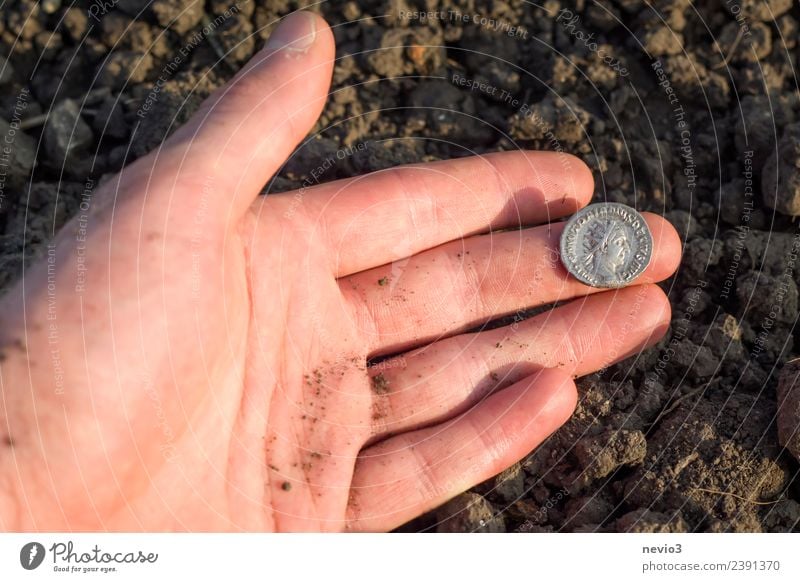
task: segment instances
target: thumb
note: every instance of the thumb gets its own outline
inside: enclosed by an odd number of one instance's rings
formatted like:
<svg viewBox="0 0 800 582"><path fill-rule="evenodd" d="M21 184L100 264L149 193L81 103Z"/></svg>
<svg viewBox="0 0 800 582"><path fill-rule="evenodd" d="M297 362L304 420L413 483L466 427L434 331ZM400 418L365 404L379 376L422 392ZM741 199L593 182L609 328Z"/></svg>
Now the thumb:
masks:
<svg viewBox="0 0 800 582"><path fill-rule="evenodd" d="M265 48L253 57L231 81L208 98L189 122L176 131L144 168L149 175L172 181L162 190L168 196L170 206L179 212L197 207L200 191L208 195L202 202L211 215L232 220L240 218L264 185L312 128L324 107L331 81L335 48L332 32L322 17L308 11L298 11L286 16L272 34Z"/></svg>

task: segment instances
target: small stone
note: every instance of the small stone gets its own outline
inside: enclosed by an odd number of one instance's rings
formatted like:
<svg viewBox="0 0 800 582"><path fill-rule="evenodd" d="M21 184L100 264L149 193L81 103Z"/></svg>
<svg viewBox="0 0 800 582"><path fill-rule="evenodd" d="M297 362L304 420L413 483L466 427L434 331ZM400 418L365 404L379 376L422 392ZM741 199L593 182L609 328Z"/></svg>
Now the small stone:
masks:
<svg viewBox="0 0 800 582"><path fill-rule="evenodd" d="M444 533L484 532L490 533L505 532L505 524L501 515L495 515L494 509L490 503L480 495L473 493L463 493L453 499L437 510L436 517L439 522L437 526L437 532Z"/></svg>
<svg viewBox="0 0 800 582"><path fill-rule="evenodd" d="M800 360L796 359L786 363L781 371L778 382L777 395L778 416L777 423L779 443L787 449L796 459L800 462Z"/></svg>
<svg viewBox="0 0 800 582"><path fill-rule="evenodd" d="M65 99L57 104L50 112L44 130L44 142L46 151L49 157L49 161L52 165L59 166L69 159L73 159L92 144L93 134L90 128L82 118L80 114L80 106L75 100Z"/></svg>
<svg viewBox="0 0 800 582"><path fill-rule="evenodd" d="M786 127L783 136L778 145L778 150L773 152L767 160L762 173L762 194L764 202L767 206L787 215L800 216L800 123L795 123Z"/></svg>

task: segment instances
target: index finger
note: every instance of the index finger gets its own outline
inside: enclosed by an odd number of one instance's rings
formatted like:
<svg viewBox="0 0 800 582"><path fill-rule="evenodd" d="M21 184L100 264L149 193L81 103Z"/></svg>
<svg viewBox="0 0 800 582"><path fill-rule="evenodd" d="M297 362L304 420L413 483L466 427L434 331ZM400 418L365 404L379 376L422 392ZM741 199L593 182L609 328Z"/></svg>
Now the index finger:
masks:
<svg viewBox="0 0 800 582"><path fill-rule="evenodd" d="M335 277L341 277L405 258L435 246L471 235L503 228L542 223L571 214L588 203L593 194L594 182L590 169L579 158L563 152L516 151L495 153L455 160L401 166L300 191L272 196L270 203L282 204L302 213L324 236Z"/></svg>

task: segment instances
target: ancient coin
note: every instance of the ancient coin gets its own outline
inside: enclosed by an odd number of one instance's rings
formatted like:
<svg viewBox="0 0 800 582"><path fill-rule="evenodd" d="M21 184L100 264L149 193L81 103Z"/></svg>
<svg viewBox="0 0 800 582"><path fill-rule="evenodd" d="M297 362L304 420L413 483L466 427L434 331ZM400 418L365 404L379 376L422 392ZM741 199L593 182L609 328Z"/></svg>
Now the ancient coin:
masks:
<svg viewBox="0 0 800 582"><path fill-rule="evenodd" d="M560 256L563 264L570 274L582 282L593 287L616 288L630 284L646 269L652 257L653 239L646 221L636 210L626 205L617 203L597 203L580 210L566 224L560 240Z"/></svg>

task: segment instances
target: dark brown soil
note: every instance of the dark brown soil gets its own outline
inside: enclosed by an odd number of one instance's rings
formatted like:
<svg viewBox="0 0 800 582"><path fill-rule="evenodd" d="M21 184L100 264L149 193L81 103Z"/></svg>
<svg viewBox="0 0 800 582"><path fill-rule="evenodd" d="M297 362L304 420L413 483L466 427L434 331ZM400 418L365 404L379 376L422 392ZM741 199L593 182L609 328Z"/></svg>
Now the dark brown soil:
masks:
<svg viewBox="0 0 800 582"><path fill-rule="evenodd" d="M674 326L659 346L580 382L581 400L574 419L522 463L402 529L513 531L797 531L800 511L797 461L778 445L776 386L782 363L799 352L795 345L800 268L787 259L800 248L799 224L783 213L800 213L800 112L796 77L799 6L791 0L690 0L523 1L428 0L332 1L317 7L335 27L339 56L331 99L310 142L298 151L265 190L276 192L396 165L521 147L569 151L582 157L596 171L596 200L623 202L667 216L685 238L685 257L677 275L662 285L673 303ZM19 277L24 259L42 255L45 241L78 209L88 176L96 182L156 147L263 44L274 19L306 4L292 0L240 1L240 9L220 26L212 40L231 52L221 64L210 41L196 38L204 11L213 20L230 6L226 0L200 2L171 25L170 1L121 0L105 14L85 0L47 15L31 0L6 1L0 16L0 134L22 119L28 139L18 131L0 203L1 287ZM42 126L34 117L53 108L52 119ZM147 100L160 76L164 81L156 100ZM174 56L186 45L193 48L176 64Z"/></svg>

